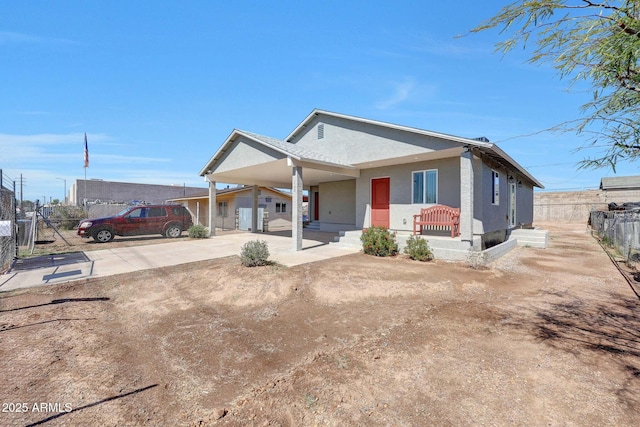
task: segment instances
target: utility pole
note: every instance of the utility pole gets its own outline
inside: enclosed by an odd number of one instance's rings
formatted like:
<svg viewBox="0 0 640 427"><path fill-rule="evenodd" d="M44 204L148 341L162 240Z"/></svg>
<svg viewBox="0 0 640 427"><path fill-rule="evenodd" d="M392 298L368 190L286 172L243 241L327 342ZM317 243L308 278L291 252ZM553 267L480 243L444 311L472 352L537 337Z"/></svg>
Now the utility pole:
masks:
<svg viewBox="0 0 640 427"><path fill-rule="evenodd" d="M22 212L24 212L23 207L23 187L25 179L21 172L20 177L20 208Z"/></svg>

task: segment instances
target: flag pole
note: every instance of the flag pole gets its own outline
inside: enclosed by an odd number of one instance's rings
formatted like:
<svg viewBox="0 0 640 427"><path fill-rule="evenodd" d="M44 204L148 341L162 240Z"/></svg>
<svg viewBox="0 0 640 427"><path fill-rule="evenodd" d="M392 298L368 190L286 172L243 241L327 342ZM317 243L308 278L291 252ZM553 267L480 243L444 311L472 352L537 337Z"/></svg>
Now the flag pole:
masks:
<svg viewBox="0 0 640 427"><path fill-rule="evenodd" d="M87 168L89 165L89 157L88 148L87 135L85 131L84 136L84 191L83 206L86 211L87 207L87 178L86 176L87 172Z"/></svg>

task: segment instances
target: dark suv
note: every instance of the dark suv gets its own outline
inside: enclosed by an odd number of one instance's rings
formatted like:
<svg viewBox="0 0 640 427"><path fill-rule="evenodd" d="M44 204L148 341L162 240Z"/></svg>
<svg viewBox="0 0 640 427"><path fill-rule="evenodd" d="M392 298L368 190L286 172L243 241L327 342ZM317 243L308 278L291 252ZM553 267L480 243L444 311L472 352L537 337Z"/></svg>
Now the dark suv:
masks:
<svg viewBox="0 0 640 427"><path fill-rule="evenodd" d="M152 234L161 234L170 238L176 238L180 236L183 230L187 229L193 224L191 215L185 207L180 205L146 205L142 206L131 206L111 217L84 220L79 223L77 235L86 238L92 237L96 242L103 243L111 241L115 235L124 236Z"/></svg>

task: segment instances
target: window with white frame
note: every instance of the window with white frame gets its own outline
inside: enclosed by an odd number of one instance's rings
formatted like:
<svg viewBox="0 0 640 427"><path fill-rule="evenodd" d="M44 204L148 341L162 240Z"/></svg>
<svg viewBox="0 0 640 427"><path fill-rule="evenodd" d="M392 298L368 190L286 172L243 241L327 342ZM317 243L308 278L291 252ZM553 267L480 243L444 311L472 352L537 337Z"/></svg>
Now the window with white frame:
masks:
<svg viewBox="0 0 640 427"><path fill-rule="evenodd" d="M226 201L222 201L224 202L218 202L218 216L223 217L227 217L228 215L228 202Z"/></svg>
<svg viewBox="0 0 640 427"><path fill-rule="evenodd" d="M286 213L286 203L282 203L278 202L276 204L276 213Z"/></svg>
<svg viewBox="0 0 640 427"><path fill-rule="evenodd" d="M412 203L417 204L429 203L432 204L438 203L438 171L435 169L433 170L416 171L412 172Z"/></svg>
<svg viewBox="0 0 640 427"><path fill-rule="evenodd" d="M492 170L492 204L497 205L499 205L499 199L500 175L498 171Z"/></svg>

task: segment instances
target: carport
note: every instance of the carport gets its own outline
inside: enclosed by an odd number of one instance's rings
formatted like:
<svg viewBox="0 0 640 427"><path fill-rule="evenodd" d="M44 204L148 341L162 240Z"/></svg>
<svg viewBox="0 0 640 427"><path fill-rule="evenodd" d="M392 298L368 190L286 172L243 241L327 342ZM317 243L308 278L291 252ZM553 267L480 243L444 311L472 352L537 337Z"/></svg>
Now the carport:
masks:
<svg viewBox="0 0 640 427"><path fill-rule="evenodd" d="M300 147L272 138L236 129L230 134L221 147L207 163L200 173L209 184L209 224L215 224L216 214L216 183L241 184L253 187L252 231L256 233L258 220L258 187L263 186L279 188L291 188L292 198L292 247L294 251L302 250L303 229L302 212L303 190L321 182L347 180L359 177L360 171L356 167ZM210 227L210 236L215 235L215 227Z"/></svg>

